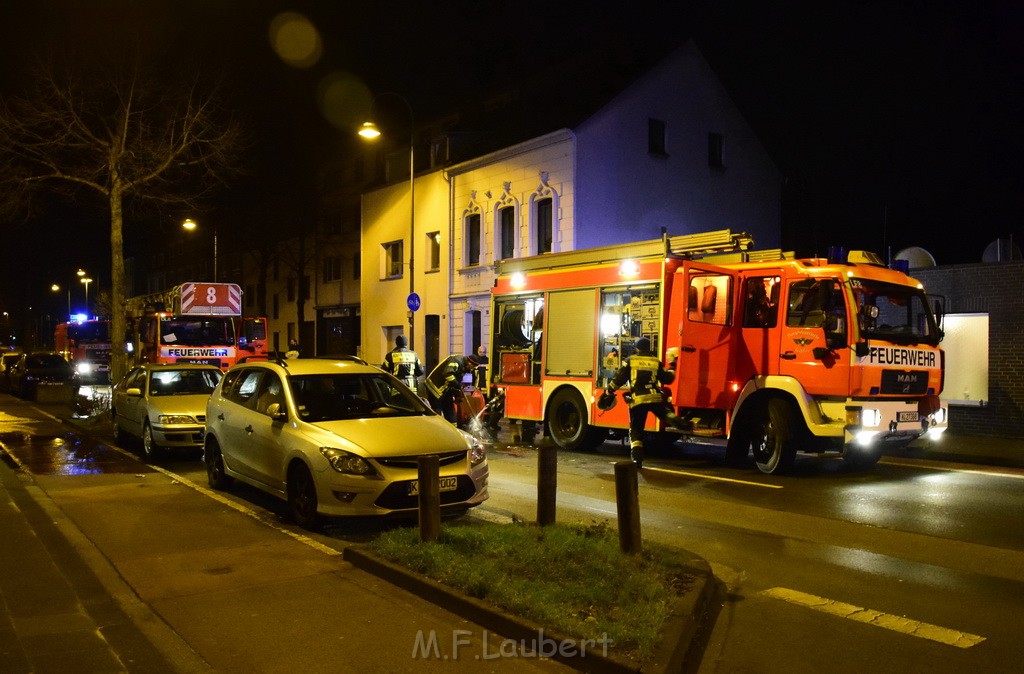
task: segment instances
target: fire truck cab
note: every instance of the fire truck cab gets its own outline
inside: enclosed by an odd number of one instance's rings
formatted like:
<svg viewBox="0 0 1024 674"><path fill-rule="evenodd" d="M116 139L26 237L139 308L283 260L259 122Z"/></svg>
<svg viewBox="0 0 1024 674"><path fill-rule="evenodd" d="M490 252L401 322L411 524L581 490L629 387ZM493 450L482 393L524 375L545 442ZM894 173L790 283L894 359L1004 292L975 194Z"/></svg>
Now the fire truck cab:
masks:
<svg viewBox="0 0 1024 674"><path fill-rule="evenodd" d="M267 359L267 323L264 317L241 317L241 291L237 284L188 282L165 292L129 300L133 338L132 347L135 362L211 364L224 370L245 359Z"/></svg>
<svg viewBox="0 0 1024 674"><path fill-rule="evenodd" d="M921 285L903 271L888 269L875 255L856 251L840 259L796 259L779 251L753 251L750 236L724 230L631 244L502 261L492 296L491 383L504 399L505 417L544 424L553 440L563 448L586 449L628 429L628 404L619 404L604 412L594 403L640 337L649 337L653 349L677 375L666 391L677 414L693 423L692 440L724 443L729 461L742 464L751 453L760 471L774 473L789 469L797 453L835 451L857 467L873 465L887 447L904 445L927 433L938 435L946 428L946 409L939 400L943 382L940 316ZM651 441L670 444L681 437L678 430L660 427L652 414L647 428Z"/></svg>

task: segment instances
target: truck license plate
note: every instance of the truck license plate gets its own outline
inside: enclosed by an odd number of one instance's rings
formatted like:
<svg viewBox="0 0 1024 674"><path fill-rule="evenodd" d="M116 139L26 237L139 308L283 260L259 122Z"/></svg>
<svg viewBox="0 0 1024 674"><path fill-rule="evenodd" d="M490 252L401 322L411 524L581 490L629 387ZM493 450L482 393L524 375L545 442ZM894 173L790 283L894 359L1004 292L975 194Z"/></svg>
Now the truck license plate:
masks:
<svg viewBox="0 0 1024 674"><path fill-rule="evenodd" d="M439 491L443 492L450 491L454 491L457 487L458 479L455 475L448 477L441 477L439 480ZM418 496L418 481L411 481L409 485L409 496Z"/></svg>
<svg viewBox="0 0 1024 674"><path fill-rule="evenodd" d="M917 411L901 411L897 413L897 422L915 422L919 421L919 415Z"/></svg>

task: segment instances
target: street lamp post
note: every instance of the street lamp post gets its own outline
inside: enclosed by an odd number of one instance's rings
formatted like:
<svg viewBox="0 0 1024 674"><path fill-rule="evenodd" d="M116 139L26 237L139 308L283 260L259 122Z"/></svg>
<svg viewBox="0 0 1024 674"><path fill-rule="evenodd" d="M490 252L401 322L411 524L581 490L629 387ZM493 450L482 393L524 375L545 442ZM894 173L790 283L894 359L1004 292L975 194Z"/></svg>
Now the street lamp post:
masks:
<svg viewBox="0 0 1024 674"><path fill-rule="evenodd" d="M83 276L79 281L85 285L85 304L86 318L88 319L91 314L89 307L89 285L93 280L87 276Z"/></svg>
<svg viewBox="0 0 1024 674"><path fill-rule="evenodd" d="M415 320L414 307L418 307L418 299L415 294L414 260L415 256L415 177L414 173L415 161L414 145L415 123L412 107L408 100L399 94L392 92L379 93L371 104L371 117L373 110L373 106L379 98L388 95L396 97L403 101L408 111L410 123L409 159L410 228L408 265L409 271L409 296L407 300L409 325L409 347L415 351ZM374 140L381 136L381 132L371 120L363 123L358 133L362 137L368 140Z"/></svg>
<svg viewBox="0 0 1024 674"><path fill-rule="evenodd" d="M217 282L217 269L218 247L217 229L214 226L213 231L213 282ZM197 223L190 218L187 218L182 224L183 228L189 231L195 230L198 226Z"/></svg>

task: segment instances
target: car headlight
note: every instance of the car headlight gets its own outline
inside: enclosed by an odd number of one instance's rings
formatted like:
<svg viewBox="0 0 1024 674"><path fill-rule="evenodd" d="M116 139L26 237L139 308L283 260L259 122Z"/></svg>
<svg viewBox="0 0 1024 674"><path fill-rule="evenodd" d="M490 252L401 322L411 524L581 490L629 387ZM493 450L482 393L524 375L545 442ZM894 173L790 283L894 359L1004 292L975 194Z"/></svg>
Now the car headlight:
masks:
<svg viewBox="0 0 1024 674"><path fill-rule="evenodd" d="M475 467L481 463L486 459L486 450L479 438L469 433L459 429L463 436L470 445L469 458L471 467Z"/></svg>
<svg viewBox="0 0 1024 674"><path fill-rule="evenodd" d="M365 475L374 473L374 469L364 458L350 452L334 448L326 447L321 447L320 452L328 461L333 469L340 473L358 475Z"/></svg>
<svg viewBox="0 0 1024 674"><path fill-rule="evenodd" d="M185 424L194 424L198 423L194 417L189 415L158 415L158 423L162 425Z"/></svg>

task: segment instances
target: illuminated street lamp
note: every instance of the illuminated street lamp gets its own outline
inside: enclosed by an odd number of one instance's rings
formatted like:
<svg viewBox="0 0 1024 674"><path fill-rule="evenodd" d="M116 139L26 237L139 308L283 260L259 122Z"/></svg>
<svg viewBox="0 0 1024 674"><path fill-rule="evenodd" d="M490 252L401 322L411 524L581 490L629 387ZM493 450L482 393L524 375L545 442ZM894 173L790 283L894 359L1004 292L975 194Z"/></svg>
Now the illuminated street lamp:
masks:
<svg viewBox="0 0 1024 674"><path fill-rule="evenodd" d="M379 98L389 95L401 99L408 111L410 124L409 155L410 230L408 263L409 275L409 296L407 300L409 324L409 348L415 350L415 308L419 306L419 299L415 293L414 269L415 229L414 137L415 123L412 107L406 98L396 93L390 92L383 92L375 97L370 109L372 114L374 105ZM375 140L381 136L381 132L373 121L368 121L363 123L358 133L362 138L369 140Z"/></svg>
<svg viewBox="0 0 1024 674"><path fill-rule="evenodd" d="M217 248L218 244L217 239L217 230L214 226L213 233L213 282L217 282L217 262L218 252ZM182 227L190 232L198 228L198 224L190 218L188 218L182 223Z"/></svg>

